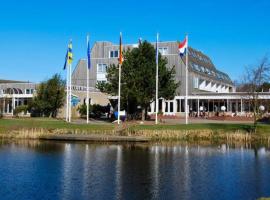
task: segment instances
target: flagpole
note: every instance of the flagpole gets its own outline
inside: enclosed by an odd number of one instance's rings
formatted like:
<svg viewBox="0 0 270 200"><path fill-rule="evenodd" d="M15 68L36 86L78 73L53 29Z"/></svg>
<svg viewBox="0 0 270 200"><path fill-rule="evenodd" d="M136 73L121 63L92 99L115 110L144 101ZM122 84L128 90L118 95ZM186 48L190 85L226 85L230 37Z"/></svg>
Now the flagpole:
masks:
<svg viewBox="0 0 270 200"><path fill-rule="evenodd" d="M121 94L121 64L119 64L119 80L118 87L119 85L118 92L118 124L120 124L120 104L121 100L120 102Z"/></svg>
<svg viewBox="0 0 270 200"><path fill-rule="evenodd" d="M68 91L69 83L69 79L68 81L69 77L69 71L67 68L66 77L66 122L68 122L69 110L69 103L68 105L69 99L69 89Z"/></svg>
<svg viewBox="0 0 270 200"><path fill-rule="evenodd" d="M87 35L87 90L86 88L87 96L87 104L86 102L87 108L87 125L89 122L89 65L88 67L89 63L88 59L89 59L88 55L89 41L89 35Z"/></svg>
<svg viewBox="0 0 270 200"><path fill-rule="evenodd" d="M121 99L120 101L121 97L121 68L122 62L121 58L122 60L121 54L122 56L122 52L119 52L119 75L118 90L118 114L117 119L118 117L117 121L119 125L120 123L120 107ZM121 48L122 42L122 34L120 31L120 43L119 50L122 51L122 46Z"/></svg>
<svg viewBox="0 0 270 200"><path fill-rule="evenodd" d="M121 99L120 101L121 95L121 64L119 64L119 79L118 88L119 86L118 91L118 124L120 124L120 107Z"/></svg>
<svg viewBox="0 0 270 200"><path fill-rule="evenodd" d="M157 32L156 45L156 108L155 112L156 110L155 115L155 124L158 124L158 54L159 56L158 51L158 45L159 35Z"/></svg>
<svg viewBox="0 0 270 200"><path fill-rule="evenodd" d="M70 62L69 67L69 122L71 122L71 102L72 90L71 85L72 87L71 71L72 71L71 68L72 68L72 64Z"/></svg>
<svg viewBox="0 0 270 200"><path fill-rule="evenodd" d="M185 124L188 124L188 35L186 35L187 48L186 49L186 72L185 74L186 78L185 85L186 83L186 87L185 102Z"/></svg>

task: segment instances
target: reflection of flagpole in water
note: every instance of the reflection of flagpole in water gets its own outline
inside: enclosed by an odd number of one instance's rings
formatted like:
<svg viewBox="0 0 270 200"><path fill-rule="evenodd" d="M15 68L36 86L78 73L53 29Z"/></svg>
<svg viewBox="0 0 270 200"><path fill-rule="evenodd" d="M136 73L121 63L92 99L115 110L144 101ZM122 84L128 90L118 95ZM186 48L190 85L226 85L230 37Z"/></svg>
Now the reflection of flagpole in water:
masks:
<svg viewBox="0 0 270 200"><path fill-rule="evenodd" d="M71 189L71 185L72 169L72 160L71 158L72 154L71 149L71 145L69 144L65 144L64 149L63 169L63 176L62 193L61 191L62 197L60 198L64 200L66 199L71 195L69 194L72 190Z"/></svg>
<svg viewBox="0 0 270 200"><path fill-rule="evenodd" d="M183 186L185 190L185 191L190 192L191 187L190 178L190 166L189 151L190 151L189 148L188 144L186 144L185 149L184 160L184 164L183 169L184 173L183 173L184 175ZM189 196L190 196L190 194L186 195Z"/></svg>
<svg viewBox="0 0 270 200"><path fill-rule="evenodd" d="M91 156L90 158L89 146L87 143L85 146L84 162L83 171L82 176L83 174L83 196L88 196L88 194L89 190L88 192L89 187L87 186L89 186L88 181L89 181L90 169L91 169L90 166L90 162L91 164L90 160Z"/></svg>
<svg viewBox="0 0 270 200"><path fill-rule="evenodd" d="M122 146L118 145L117 146L116 162L115 171L116 169L115 176L115 184L116 186L115 191L115 195L116 195L115 199L122 199L122 186L121 182L122 174L122 155L123 151Z"/></svg>
<svg viewBox="0 0 270 200"><path fill-rule="evenodd" d="M153 182L152 185L153 189L152 190L154 194L153 195L153 199L158 199L159 195L159 177L160 179L159 174L159 158L160 160L159 155L160 157L159 150L160 150L159 146L154 146L153 145L152 150L150 153L154 154L154 162L152 163L153 169L151 170L152 172L152 178Z"/></svg>

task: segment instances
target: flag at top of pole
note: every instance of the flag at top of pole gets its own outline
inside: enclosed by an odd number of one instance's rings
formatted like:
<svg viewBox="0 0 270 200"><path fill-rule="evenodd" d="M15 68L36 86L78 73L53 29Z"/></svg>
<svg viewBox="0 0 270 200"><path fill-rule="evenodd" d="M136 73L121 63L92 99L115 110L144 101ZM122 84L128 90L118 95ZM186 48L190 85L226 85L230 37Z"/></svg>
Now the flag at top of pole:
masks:
<svg viewBox="0 0 270 200"><path fill-rule="evenodd" d="M179 53L180 57L184 56L187 52L188 43L187 36L184 41L179 43Z"/></svg>
<svg viewBox="0 0 270 200"><path fill-rule="evenodd" d="M188 124L188 114L189 110L188 101L188 37L187 35L184 41L179 43L179 54L181 58L185 55L186 55L186 60L185 58L186 63L184 64L186 65L185 72L186 70L185 75L185 124Z"/></svg>
<svg viewBox="0 0 270 200"><path fill-rule="evenodd" d="M123 60L123 54L122 50L123 52L122 39L122 34L120 31L120 35L119 48L119 64L122 64Z"/></svg>
<svg viewBox="0 0 270 200"><path fill-rule="evenodd" d="M71 64L73 60L72 46L72 41L70 41L68 47L68 64Z"/></svg>
<svg viewBox="0 0 270 200"><path fill-rule="evenodd" d="M65 58L65 61L63 69L64 71L66 69L68 56L68 50L67 50Z"/></svg>
<svg viewBox="0 0 270 200"><path fill-rule="evenodd" d="M88 60L87 65L88 69L92 68L91 67L91 52L89 39L89 35L87 35L87 62Z"/></svg>
<svg viewBox="0 0 270 200"><path fill-rule="evenodd" d="M68 45L68 47L65 58L65 63L63 69L64 71L66 69L67 63L70 64L71 64L73 59L72 46L72 41L70 41Z"/></svg>

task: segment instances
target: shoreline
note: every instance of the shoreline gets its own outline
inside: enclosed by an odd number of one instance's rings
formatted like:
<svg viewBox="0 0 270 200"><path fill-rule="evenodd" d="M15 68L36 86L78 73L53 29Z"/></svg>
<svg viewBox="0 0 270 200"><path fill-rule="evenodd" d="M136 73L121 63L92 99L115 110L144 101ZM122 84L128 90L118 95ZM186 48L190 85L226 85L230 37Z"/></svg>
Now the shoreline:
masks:
<svg viewBox="0 0 270 200"><path fill-rule="evenodd" d="M231 132L225 132L222 130L177 130L162 129L156 130L139 129L135 129L131 127L131 128L116 130L115 129L103 131L102 130L88 131L77 130L67 129L58 129L34 128L24 128L10 131L9 133L0 133L0 139L21 139L40 140L75 141L82 141L105 142L136 142L140 143L157 142L176 142L180 141L193 142L201 142L205 141L214 142L221 142L232 143L236 142L251 143L266 143L270 144L270 135L264 135L244 132L240 130L238 130Z"/></svg>
<svg viewBox="0 0 270 200"><path fill-rule="evenodd" d="M41 136L37 139L44 140L49 140L68 141L84 141L103 142L150 142L150 138L138 136L122 136L104 135L96 135L98 134L84 135L66 134L63 134L59 135L53 135Z"/></svg>
<svg viewBox="0 0 270 200"><path fill-rule="evenodd" d="M114 124L69 124L63 121L46 118L34 118L30 119L0 119L0 139L30 139L53 140L84 141L117 142L142 142L177 141L201 141L244 142L259 142L263 141L270 144L270 126L263 124L259 125L256 133L252 132L252 124L227 124L207 123L183 125L175 124L143 125L132 123L124 123L119 126Z"/></svg>

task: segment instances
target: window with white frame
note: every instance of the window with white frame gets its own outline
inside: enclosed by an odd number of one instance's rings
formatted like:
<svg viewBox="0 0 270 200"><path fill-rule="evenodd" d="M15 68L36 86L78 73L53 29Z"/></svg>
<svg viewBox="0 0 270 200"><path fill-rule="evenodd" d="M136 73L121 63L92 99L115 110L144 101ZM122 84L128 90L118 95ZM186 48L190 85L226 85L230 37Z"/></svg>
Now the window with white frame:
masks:
<svg viewBox="0 0 270 200"><path fill-rule="evenodd" d="M199 78L197 77L193 77L193 88L199 88Z"/></svg>
<svg viewBox="0 0 270 200"><path fill-rule="evenodd" d="M119 51L117 50L113 50L109 51L109 57L112 58L118 58L119 56Z"/></svg>
<svg viewBox="0 0 270 200"><path fill-rule="evenodd" d="M101 63L97 64L97 73L106 73L107 71L107 64L106 64Z"/></svg>
<svg viewBox="0 0 270 200"><path fill-rule="evenodd" d="M32 94L36 91L34 89L25 89L25 94Z"/></svg>
<svg viewBox="0 0 270 200"><path fill-rule="evenodd" d="M97 83L103 84L106 83L106 80L97 80Z"/></svg>
<svg viewBox="0 0 270 200"><path fill-rule="evenodd" d="M159 47L159 51L161 55L168 55L168 47Z"/></svg>

